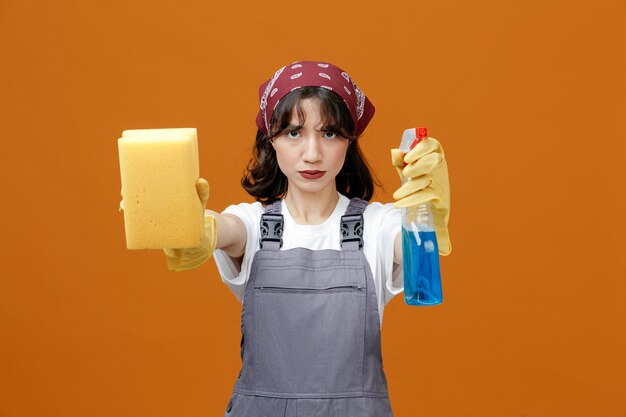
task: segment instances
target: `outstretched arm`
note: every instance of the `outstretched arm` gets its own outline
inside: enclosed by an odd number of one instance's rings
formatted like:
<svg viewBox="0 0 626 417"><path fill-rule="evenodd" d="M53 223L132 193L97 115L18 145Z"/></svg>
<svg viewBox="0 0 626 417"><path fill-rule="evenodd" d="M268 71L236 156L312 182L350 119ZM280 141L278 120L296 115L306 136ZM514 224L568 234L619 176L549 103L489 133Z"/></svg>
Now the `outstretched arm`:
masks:
<svg viewBox="0 0 626 417"><path fill-rule="evenodd" d="M244 223L237 216L230 214L221 214L211 210L206 210L205 215L210 215L214 216L216 220L217 238L217 242L216 247L223 250L231 257L235 259L241 257L244 253L247 241L247 233Z"/></svg>
<svg viewBox="0 0 626 417"><path fill-rule="evenodd" d="M396 236L394 240L394 256L393 260L394 264L398 264L398 265L402 264L402 235L401 231L399 231Z"/></svg>

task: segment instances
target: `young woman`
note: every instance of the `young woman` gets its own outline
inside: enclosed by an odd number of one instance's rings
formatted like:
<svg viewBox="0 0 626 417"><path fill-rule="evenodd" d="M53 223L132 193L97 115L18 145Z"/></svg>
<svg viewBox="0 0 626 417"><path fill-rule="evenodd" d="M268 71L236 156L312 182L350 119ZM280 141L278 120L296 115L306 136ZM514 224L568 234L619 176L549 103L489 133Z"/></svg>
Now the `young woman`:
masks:
<svg viewBox="0 0 626 417"><path fill-rule="evenodd" d="M394 194L395 204L368 203L373 194L374 180L359 148L359 138L374 114L374 106L346 73L336 66L323 62L299 61L281 68L261 86L255 151L242 182L243 187L258 201L230 206L221 213L206 209L206 237L200 247L192 249L165 249L169 269L176 271L197 267L213 255L222 279L242 303L241 370L226 410L226 416L322 416L379 417L392 416L381 353L380 334L384 304L403 289L400 208L432 201L440 254L447 255L450 251L447 227L449 212L449 188L445 158L439 142L429 137L406 155L397 149L392 150L392 161L400 174L411 178ZM208 199L208 183L201 178L196 186L204 205Z"/></svg>

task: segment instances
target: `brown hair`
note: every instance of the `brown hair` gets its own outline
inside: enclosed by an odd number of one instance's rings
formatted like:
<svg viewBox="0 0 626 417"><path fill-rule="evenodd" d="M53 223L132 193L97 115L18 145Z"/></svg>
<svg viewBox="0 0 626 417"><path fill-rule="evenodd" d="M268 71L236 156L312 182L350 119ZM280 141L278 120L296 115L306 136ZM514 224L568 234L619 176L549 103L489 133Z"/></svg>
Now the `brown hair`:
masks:
<svg viewBox="0 0 626 417"><path fill-rule="evenodd" d="M317 99L320 104L321 118L323 125L322 130L332 130L339 136L350 142L348 147L344 164L341 170L335 179L337 191L349 198L357 197L369 201L372 197L375 185L380 185L378 180L373 176L358 144L358 136L354 136L354 123L347 107L340 96L326 88L309 86L294 90L282 99L274 111L268 135L258 129L253 155L247 166L241 181L243 188L258 201L265 203L271 203L276 200L283 197L287 190L288 182L286 177L279 168L275 152L271 143L273 138L282 134L289 124L292 112L295 110L301 123L304 124L304 115L300 104L301 100L308 98Z"/></svg>

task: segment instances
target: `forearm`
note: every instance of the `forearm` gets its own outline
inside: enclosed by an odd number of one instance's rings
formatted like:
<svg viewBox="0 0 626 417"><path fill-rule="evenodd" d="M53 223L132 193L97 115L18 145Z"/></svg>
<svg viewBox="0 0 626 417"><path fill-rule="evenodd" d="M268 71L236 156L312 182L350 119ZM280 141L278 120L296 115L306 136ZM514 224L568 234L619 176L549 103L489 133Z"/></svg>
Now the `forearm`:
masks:
<svg viewBox="0 0 626 417"><path fill-rule="evenodd" d="M394 240L394 255L393 260L394 264L400 265L402 262L402 235L401 231L399 231L396 236Z"/></svg>
<svg viewBox="0 0 626 417"><path fill-rule="evenodd" d="M206 213L214 216L216 220L217 238L216 247L223 250L230 256L234 258L237 258L243 255L247 240L247 235L245 226L241 220L236 216L229 214L221 214L207 208Z"/></svg>

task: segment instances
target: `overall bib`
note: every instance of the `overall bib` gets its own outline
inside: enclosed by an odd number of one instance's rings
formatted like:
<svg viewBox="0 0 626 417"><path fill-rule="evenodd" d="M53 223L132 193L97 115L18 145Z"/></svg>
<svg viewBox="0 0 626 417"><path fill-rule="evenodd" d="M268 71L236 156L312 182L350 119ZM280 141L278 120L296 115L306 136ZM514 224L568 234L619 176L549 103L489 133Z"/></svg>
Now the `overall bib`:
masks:
<svg viewBox="0 0 626 417"><path fill-rule="evenodd" d="M242 366L224 417L393 417L382 363L380 323L373 273L362 250L363 215L367 202L354 197L341 221L342 250L294 248L282 251L282 229L281 200L267 206L261 220L261 249L255 253L243 301L241 327L242 334L241 347Z"/></svg>

